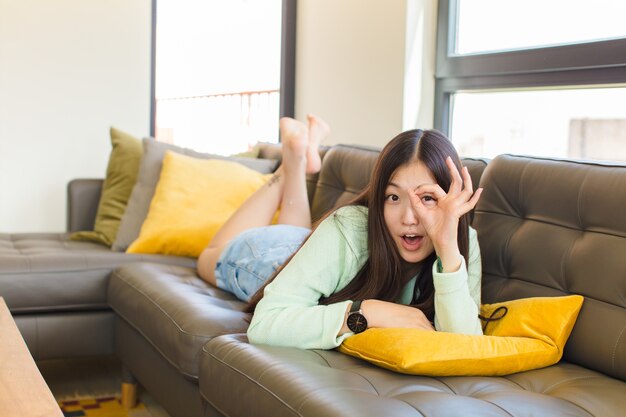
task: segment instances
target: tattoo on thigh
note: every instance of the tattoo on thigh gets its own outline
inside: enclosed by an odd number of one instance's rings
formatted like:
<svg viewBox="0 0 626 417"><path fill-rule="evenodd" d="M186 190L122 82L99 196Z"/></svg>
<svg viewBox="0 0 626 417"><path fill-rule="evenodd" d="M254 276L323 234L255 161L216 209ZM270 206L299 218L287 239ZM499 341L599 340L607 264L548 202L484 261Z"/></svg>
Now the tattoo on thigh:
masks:
<svg viewBox="0 0 626 417"><path fill-rule="evenodd" d="M270 178L270 179L267 184L268 184L268 187L270 187L278 182L280 178L280 174L276 173Z"/></svg>

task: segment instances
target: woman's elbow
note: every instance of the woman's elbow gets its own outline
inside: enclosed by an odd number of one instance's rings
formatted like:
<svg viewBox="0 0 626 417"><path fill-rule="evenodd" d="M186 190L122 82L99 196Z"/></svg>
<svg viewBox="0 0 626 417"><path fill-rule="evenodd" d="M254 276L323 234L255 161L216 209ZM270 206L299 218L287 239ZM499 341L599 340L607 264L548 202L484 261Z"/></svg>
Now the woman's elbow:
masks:
<svg viewBox="0 0 626 417"><path fill-rule="evenodd" d="M249 342L255 344L264 344L268 342L266 337L267 332L261 330L260 325L259 327L258 318L256 321L254 317L247 330L247 337Z"/></svg>

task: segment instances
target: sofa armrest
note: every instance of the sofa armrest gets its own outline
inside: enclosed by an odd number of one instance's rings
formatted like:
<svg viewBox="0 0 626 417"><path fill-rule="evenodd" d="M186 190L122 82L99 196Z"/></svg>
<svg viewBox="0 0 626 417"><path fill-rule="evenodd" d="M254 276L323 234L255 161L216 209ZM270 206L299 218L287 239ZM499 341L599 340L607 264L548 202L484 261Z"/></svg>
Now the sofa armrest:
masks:
<svg viewBox="0 0 626 417"><path fill-rule="evenodd" d="M103 179L75 179L69 182L67 190L67 232L73 232L78 231L93 230L102 187Z"/></svg>

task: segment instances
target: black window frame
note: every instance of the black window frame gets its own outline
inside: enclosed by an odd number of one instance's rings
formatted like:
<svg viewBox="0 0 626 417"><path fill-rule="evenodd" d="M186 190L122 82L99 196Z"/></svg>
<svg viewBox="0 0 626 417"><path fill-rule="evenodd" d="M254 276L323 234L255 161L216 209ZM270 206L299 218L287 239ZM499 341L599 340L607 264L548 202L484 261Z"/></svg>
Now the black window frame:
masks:
<svg viewBox="0 0 626 417"><path fill-rule="evenodd" d="M514 50L509 51L459 55L453 53L459 0L439 0L438 5L435 84L434 127L446 134L450 135L451 109L451 97L455 92L523 89L524 88L585 86L613 86L626 83L626 38Z"/></svg>
<svg viewBox="0 0 626 417"><path fill-rule="evenodd" d="M297 0L282 0L281 33L280 91L279 106L279 117L294 117L295 111L295 75L296 53L296 30ZM156 120L156 45L157 39L156 32L157 10L157 0L152 0L151 31L151 75L150 98L150 135L155 138Z"/></svg>

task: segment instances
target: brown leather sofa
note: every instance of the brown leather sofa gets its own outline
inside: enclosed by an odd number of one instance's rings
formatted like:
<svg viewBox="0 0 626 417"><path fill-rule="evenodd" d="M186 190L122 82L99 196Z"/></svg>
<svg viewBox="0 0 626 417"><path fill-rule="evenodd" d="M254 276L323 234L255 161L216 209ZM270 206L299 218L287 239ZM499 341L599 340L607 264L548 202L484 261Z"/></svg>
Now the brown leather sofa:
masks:
<svg viewBox="0 0 626 417"><path fill-rule="evenodd" d="M5 300L34 358L43 359L83 356L109 355L114 353L114 330L115 316L107 303L107 289L111 272L120 265L135 262L149 262L194 267L195 259L155 255L133 255L115 252L99 244L69 240L70 232L81 230L92 230L103 180L74 180L68 186L68 228L66 233L38 233L0 234L0 294Z"/></svg>
<svg viewBox="0 0 626 417"><path fill-rule="evenodd" d="M226 416L512 416L619 416L626 408L626 266L620 255L626 252L626 221L620 207L626 200L626 166L507 156L489 161L465 159L474 180L486 189L473 218L483 253L483 303L533 296L579 293L586 299L561 363L548 368L502 377L461 377L433 378L396 374L334 351L302 350L247 344L245 306L232 296L206 284L196 276L193 259L158 256L135 256L113 252L101 246L68 241L65 234L0 235L0 296L4 296L36 358L117 353L129 372L173 417ZM309 177L309 192L314 217L354 196L366 183L378 153L375 149L338 145L325 152L320 177ZM92 228L101 182L80 180L69 185L69 230ZM279 154L275 146L263 147L261 157L274 158Z"/></svg>
<svg viewBox="0 0 626 417"><path fill-rule="evenodd" d="M216 337L203 347L200 368L200 390L207 407L205 415L248 416L496 416L623 416L626 412L626 264L626 219L623 208L626 198L626 165L577 162L503 155L490 161L481 178L484 193L475 211L473 225L477 229L483 257L483 302L488 303L532 296L555 296L573 293L585 295L585 301L564 353L563 361L551 367L500 377L445 377L435 378L397 374L335 351L305 350L248 344L244 334Z"/></svg>

